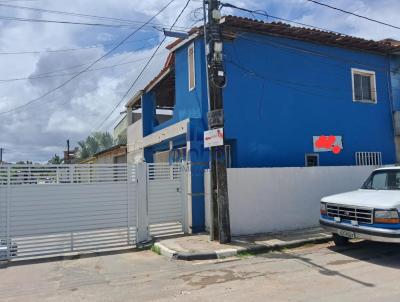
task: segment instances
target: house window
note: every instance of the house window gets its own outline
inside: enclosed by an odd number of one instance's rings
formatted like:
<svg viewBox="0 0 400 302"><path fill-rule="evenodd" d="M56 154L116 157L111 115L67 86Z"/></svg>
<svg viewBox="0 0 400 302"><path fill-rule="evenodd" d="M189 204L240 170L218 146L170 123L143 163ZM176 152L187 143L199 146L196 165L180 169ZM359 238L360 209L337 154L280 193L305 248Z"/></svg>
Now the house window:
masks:
<svg viewBox="0 0 400 302"><path fill-rule="evenodd" d="M305 165L306 167L310 167L319 166L319 155L317 154L306 154L305 159Z"/></svg>
<svg viewBox="0 0 400 302"><path fill-rule="evenodd" d="M356 165L368 166L369 165L374 166L378 166L382 165L382 156L381 152L356 152Z"/></svg>
<svg viewBox="0 0 400 302"><path fill-rule="evenodd" d="M188 48L188 73L189 87L189 91L193 90L195 87L195 65L194 48L194 44L192 43Z"/></svg>
<svg viewBox="0 0 400 302"><path fill-rule="evenodd" d="M376 83L375 72L371 71L361 70L352 68L352 73L353 95L353 101L358 102L375 103L377 102Z"/></svg>

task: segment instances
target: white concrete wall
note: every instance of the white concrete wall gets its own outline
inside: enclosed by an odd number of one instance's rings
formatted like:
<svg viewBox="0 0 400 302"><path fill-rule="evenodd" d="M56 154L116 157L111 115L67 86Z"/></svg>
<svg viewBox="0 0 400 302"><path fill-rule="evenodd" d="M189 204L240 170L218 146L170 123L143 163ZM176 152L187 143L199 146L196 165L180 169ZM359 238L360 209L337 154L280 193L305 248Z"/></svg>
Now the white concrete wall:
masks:
<svg viewBox="0 0 400 302"><path fill-rule="evenodd" d="M127 163L130 164L134 164L136 163L143 162L143 140L142 121L140 118L139 120L132 124L128 126L127 131Z"/></svg>
<svg viewBox="0 0 400 302"><path fill-rule="evenodd" d="M341 167L320 167L298 168L234 168L228 169L228 184L230 208L231 232L235 235L285 231L309 227L318 225L320 199L324 196L353 190L359 188L374 168L370 166L345 166ZM209 196L206 196L206 202L209 202Z"/></svg>

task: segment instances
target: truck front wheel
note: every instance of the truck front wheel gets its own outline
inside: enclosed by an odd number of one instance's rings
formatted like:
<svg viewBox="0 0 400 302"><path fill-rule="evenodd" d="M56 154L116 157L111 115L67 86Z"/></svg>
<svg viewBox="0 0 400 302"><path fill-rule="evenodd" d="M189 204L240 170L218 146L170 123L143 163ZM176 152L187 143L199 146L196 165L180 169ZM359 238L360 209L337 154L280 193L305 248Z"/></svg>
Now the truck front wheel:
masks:
<svg viewBox="0 0 400 302"><path fill-rule="evenodd" d="M335 233L333 233L333 240L336 246L347 246L349 243L349 238L341 236Z"/></svg>

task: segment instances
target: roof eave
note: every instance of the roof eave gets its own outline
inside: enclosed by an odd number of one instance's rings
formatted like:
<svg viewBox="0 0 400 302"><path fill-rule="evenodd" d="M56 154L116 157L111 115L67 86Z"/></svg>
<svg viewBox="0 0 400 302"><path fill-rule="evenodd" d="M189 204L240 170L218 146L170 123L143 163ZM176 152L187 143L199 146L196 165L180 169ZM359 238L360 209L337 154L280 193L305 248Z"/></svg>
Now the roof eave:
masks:
<svg viewBox="0 0 400 302"><path fill-rule="evenodd" d="M201 35L199 32L197 32L193 34L189 36L189 37L177 44L169 50L171 51L169 52L174 52L180 48L184 46L195 39Z"/></svg>
<svg viewBox="0 0 400 302"><path fill-rule="evenodd" d="M126 103L125 107L127 107L125 108L132 107L140 100L141 100L142 95L144 94L144 90L140 90Z"/></svg>
<svg viewBox="0 0 400 302"><path fill-rule="evenodd" d="M145 92L149 92L150 91L156 86L164 79L170 74L171 70L171 68L168 68L164 71L163 71L161 75L159 75L157 79L147 87L145 88Z"/></svg>

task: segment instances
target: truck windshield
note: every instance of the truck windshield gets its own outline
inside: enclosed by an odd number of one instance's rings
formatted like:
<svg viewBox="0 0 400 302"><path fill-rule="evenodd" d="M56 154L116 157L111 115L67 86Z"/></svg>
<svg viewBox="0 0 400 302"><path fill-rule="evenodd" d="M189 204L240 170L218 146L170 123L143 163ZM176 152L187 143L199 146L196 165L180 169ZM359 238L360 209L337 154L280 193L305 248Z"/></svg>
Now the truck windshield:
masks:
<svg viewBox="0 0 400 302"><path fill-rule="evenodd" d="M367 180L362 187L362 189L383 190L400 190L400 170L383 170L379 171L374 171L371 175Z"/></svg>

